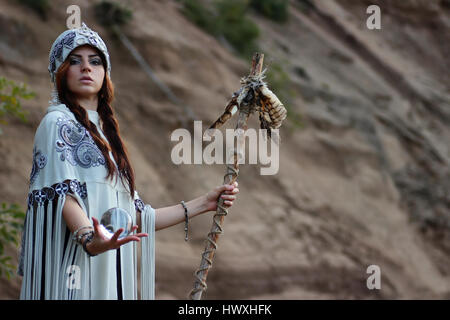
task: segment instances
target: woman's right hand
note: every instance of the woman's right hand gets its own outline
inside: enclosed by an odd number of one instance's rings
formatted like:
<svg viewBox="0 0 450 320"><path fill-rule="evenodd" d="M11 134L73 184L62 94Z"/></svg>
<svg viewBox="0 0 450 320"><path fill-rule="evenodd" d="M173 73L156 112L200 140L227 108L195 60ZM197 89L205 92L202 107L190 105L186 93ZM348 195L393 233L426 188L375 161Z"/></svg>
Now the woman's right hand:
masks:
<svg viewBox="0 0 450 320"><path fill-rule="evenodd" d="M140 238L149 236L147 233L140 233L133 235L131 235L139 226L133 226L130 232L130 235L119 240L118 238L124 230L123 228L118 229L110 239L101 231L99 222L96 218L92 218L93 222L94 230L94 235L92 240L86 246L86 248L91 255L96 255L107 251L112 249L116 249L125 244L132 241L140 241Z"/></svg>

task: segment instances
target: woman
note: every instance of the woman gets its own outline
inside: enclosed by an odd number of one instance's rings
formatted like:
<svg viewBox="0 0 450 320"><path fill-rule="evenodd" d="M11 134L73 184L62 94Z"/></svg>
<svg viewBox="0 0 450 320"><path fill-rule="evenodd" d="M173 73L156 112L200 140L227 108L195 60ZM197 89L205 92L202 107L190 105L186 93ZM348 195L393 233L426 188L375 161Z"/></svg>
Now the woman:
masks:
<svg viewBox="0 0 450 320"><path fill-rule="evenodd" d="M114 95L113 86L110 77L110 61L108 52L103 40L83 23L81 28L64 31L55 41L50 52L49 73L55 86L52 102L38 128L35 136L28 208L22 240L22 248L18 273L23 276L21 299L138 299L137 278L141 280L140 299L154 299L154 231L162 229L185 221L187 227L188 219L209 211L216 211L218 197L223 198L225 207L231 207L238 191L237 184L220 186L199 197L187 202L155 210L149 205L144 204L136 191L134 172L120 134L118 123L111 106ZM110 232L100 223L103 213L114 207L127 211L123 216L130 218L134 226L128 230L121 229ZM142 256L138 259L137 242L141 242ZM140 275L138 278L138 263L140 259Z"/></svg>

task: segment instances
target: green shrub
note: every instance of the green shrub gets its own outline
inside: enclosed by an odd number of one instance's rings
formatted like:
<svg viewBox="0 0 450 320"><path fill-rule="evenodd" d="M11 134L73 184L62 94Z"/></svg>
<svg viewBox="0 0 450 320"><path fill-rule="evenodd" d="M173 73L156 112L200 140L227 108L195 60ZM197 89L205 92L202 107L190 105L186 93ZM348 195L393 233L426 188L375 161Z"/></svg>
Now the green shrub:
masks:
<svg viewBox="0 0 450 320"><path fill-rule="evenodd" d="M212 9L207 7L197 0L183 0L183 7L181 10L182 12L188 19L207 32L215 36L219 36L220 32L219 27L215 18L215 13Z"/></svg>
<svg viewBox="0 0 450 320"><path fill-rule="evenodd" d="M314 3L314 0L298 0L293 4L296 5L302 12L306 13L310 13L309 12L316 9L316 7Z"/></svg>
<svg viewBox="0 0 450 320"><path fill-rule="evenodd" d="M249 5L258 12L264 16L272 20L279 22L286 22L288 19L288 0L251 0Z"/></svg>
<svg viewBox="0 0 450 320"><path fill-rule="evenodd" d="M127 23L132 19L133 15L132 11L126 7L117 2L106 1L102 1L94 6L95 14L100 23L106 26L119 25L123 25Z"/></svg>
<svg viewBox="0 0 450 320"><path fill-rule="evenodd" d="M37 13L43 20L47 20L47 11L49 10L50 6L49 1L47 0L18 0L18 2L29 7Z"/></svg>
<svg viewBox="0 0 450 320"><path fill-rule="evenodd" d="M11 257L5 255L5 246L12 243L18 246L19 244L19 232L21 231L25 214L17 204L10 204L2 203L0 209L0 276L6 275L9 279L14 272L14 267L10 261ZM5 119L6 116L19 118L21 121L26 122L26 114L22 109L20 102L20 99L29 99L35 96L34 92L29 92L25 84L17 84L13 81L12 81L0 76L0 123L3 124L7 123Z"/></svg>
<svg viewBox="0 0 450 320"><path fill-rule="evenodd" d="M13 81L7 79L3 77L0 77L0 124L7 124L6 116L11 116L16 117L25 122L27 121L26 116L26 112L22 108L20 101L20 99L30 99L35 96L35 93L28 91L26 84L17 84ZM0 128L0 134L2 133L1 126Z"/></svg>
<svg viewBox="0 0 450 320"><path fill-rule="evenodd" d="M15 270L15 266L10 262L11 257L5 255L5 246L8 244L14 244L17 248L19 245L19 235L22 230L23 222L25 217L25 213L24 213L17 204L6 205L8 204L2 202L0 212L0 276L6 275L9 280L12 274L13 275Z"/></svg>
<svg viewBox="0 0 450 320"><path fill-rule="evenodd" d="M259 29L257 25L246 16L248 5L246 1L236 0L221 0L216 2L217 11L219 15L218 20L221 32L227 41L241 54L245 56L251 56L254 51L257 50L256 40L259 36Z"/></svg>
<svg viewBox="0 0 450 320"><path fill-rule="evenodd" d="M188 19L204 30L217 38L223 37L239 54L247 57L257 50L257 46L256 41L259 35L259 29L255 23L247 17L248 5L248 1L242 0L215 0L211 3L203 2L199 0L182 0L183 5L182 12Z"/></svg>

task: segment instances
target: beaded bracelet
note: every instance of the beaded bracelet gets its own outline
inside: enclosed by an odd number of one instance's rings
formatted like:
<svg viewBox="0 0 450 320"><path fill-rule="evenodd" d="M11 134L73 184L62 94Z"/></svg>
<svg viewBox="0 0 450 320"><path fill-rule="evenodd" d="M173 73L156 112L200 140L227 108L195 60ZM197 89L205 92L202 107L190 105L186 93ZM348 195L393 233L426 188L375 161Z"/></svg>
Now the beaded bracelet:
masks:
<svg viewBox="0 0 450 320"><path fill-rule="evenodd" d="M77 229L77 230L73 232L73 240L79 243L82 237L76 235L82 230L85 229L93 229L93 227L91 226L82 226Z"/></svg>
<svg viewBox="0 0 450 320"><path fill-rule="evenodd" d="M81 244L81 240L87 235L95 233L93 232L95 231L91 230L89 231L88 231L78 236L76 242L80 244Z"/></svg>
<svg viewBox="0 0 450 320"><path fill-rule="evenodd" d="M82 246L84 250L90 258L91 257L98 255L96 254L91 254L87 249L87 244L93 240L93 237L94 233L92 230L90 233L83 242Z"/></svg>
<svg viewBox="0 0 450 320"><path fill-rule="evenodd" d="M187 208L183 200L181 202L182 207L183 205L185 216L185 228L184 226L185 234L185 241L188 241L188 213Z"/></svg>

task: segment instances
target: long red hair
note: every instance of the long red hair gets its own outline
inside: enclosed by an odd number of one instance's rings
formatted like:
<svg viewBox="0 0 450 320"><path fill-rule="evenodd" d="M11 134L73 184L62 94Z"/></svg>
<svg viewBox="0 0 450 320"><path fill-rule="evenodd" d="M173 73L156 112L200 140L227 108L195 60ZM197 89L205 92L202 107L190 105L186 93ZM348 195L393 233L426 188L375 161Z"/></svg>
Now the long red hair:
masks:
<svg viewBox="0 0 450 320"><path fill-rule="evenodd" d="M84 126L89 132L98 147L104 156L108 173L107 178L113 178L118 174L122 181L126 180L130 194L134 199L135 182L134 171L130 163L127 150L120 135L119 125L114 113L112 106L112 102L114 98L114 86L106 71L102 86L98 94L98 106L97 111L102 121L102 130L108 141L104 140L99 133L95 124L89 120L88 115L86 110L78 104L75 94L68 89L67 82L67 72L70 65L69 59L66 59L60 66L56 75L56 85L60 101L66 105L72 112L75 116L76 120ZM114 163L109 156L109 151L111 151L118 168L118 173L115 167ZM105 60L101 52L97 50L102 58L104 68L106 69Z"/></svg>

